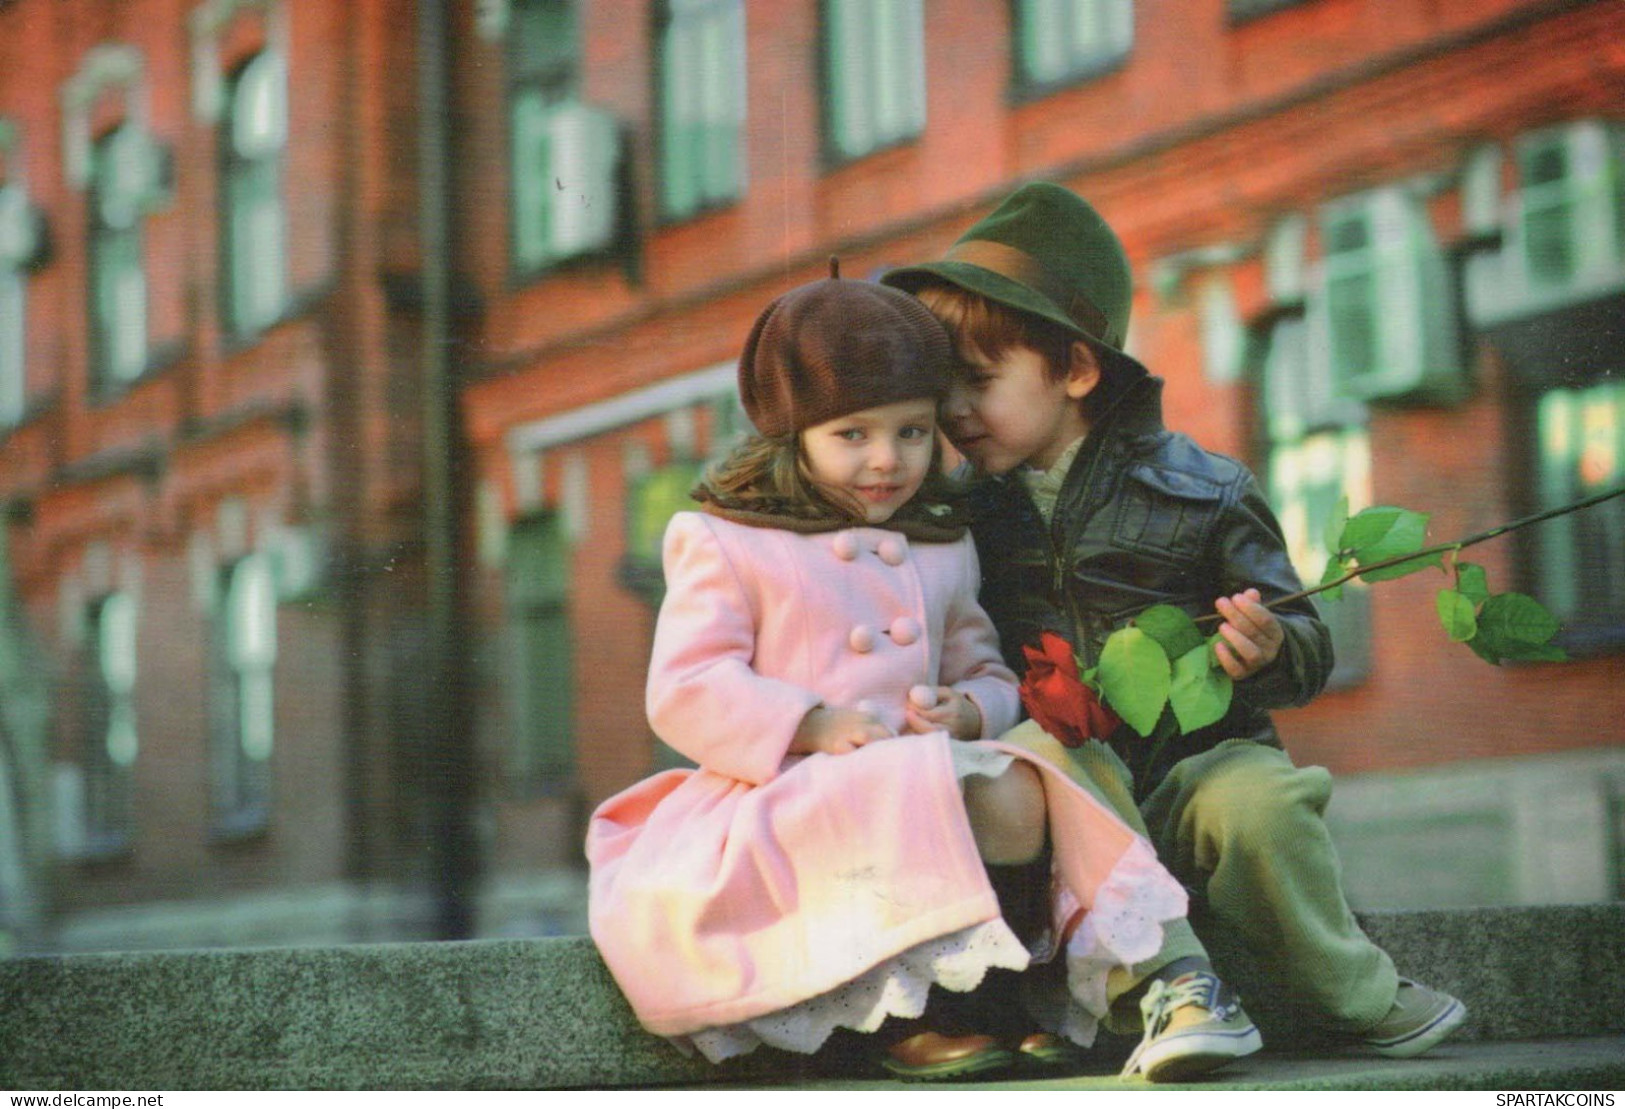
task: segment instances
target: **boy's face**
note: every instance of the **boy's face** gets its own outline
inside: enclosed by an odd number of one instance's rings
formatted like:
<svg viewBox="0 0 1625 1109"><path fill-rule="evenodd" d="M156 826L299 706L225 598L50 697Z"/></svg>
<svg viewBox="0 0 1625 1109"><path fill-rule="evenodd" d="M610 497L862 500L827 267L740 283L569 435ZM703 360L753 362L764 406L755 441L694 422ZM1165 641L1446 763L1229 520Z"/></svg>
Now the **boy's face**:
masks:
<svg viewBox="0 0 1625 1109"><path fill-rule="evenodd" d="M1050 374L1046 358L1028 346L1014 344L994 360L973 352L966 355L943 411L944 429L955 446L985 473L1004 474L1024 464L1043 469L1051 467L1070 444L1087 433L1089 426L1078 402L1099 383L1099 364L1084 343L1072 343L1068 373L1058 380Z"/></svg>
<svg viewBox="0 0 1625 1109"><path fill-rule="evenodd" d="M883 524L917 492L932 466L936 433L935 400L920 398L869 408L807 428L800 434L807 474L813 483L861 505L868 523Z"/></svg>

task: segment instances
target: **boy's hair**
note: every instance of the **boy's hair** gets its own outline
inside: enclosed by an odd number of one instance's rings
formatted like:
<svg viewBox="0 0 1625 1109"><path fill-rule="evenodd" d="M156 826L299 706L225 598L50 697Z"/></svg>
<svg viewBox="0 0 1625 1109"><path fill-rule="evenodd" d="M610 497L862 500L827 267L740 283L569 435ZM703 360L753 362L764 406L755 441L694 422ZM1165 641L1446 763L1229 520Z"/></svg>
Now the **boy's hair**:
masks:
<svg viewBox="0 0 1625 1109"><path fill-rule="evenodd" d="M697 500L713 502L727 508L806 520L826 519L833 513L861 526L867 521L861 504L832 490L823 490L807 476L799 432L773 436L751 434L721 459L707 466L693 494ZM941 472L941 441L933 444L932 462L926 478L914 498L950 503L962 495L957 485Z"/></svg>
<svg viewBox="0 0 1625 1109"><path fill-rule="evenodd" d="M1042 317L1010 307L945 280L928 279L915 289L914 295L945 325L954 339L955 349L962 361L971 352L990 362L996 362L1017 345L1033 350L1044 360L1047 375L1051 381L1062 381L1068 374L1072 343L1081 341L1076 335ZM1086 415L1093 415L1103 391L1097 387L1079 403Z"/></svg>
<svg viewBox="0 0 1625 1109"><path fill-rule="evenodd" d="M1028 347L1044 357L1050 380L1061 380L1066 374L1068 350L1075 337L1057 325L1031 314L1014 309L946 281L931 281L915 289L915 295L948 329L954 339L956 352L963 359L967 352L972 352L989 361L996 361L1017 345Z"/></svg>

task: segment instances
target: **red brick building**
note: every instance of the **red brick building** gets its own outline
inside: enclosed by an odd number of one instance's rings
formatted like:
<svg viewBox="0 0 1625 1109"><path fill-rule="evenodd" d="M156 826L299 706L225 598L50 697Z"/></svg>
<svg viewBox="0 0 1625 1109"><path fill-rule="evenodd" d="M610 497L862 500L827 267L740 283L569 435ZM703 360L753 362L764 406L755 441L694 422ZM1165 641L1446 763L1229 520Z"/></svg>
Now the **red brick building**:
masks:
<svg viewBox="0 0 1625 1109"><path fill-rule="evenodd" d="M444 4L141 0L119 5L16 0L0 5L0 478L12 595L46 665L16 685L46 691L48 740L8 722L16 873L52 872L44 913L68 939L131 927L135 904L208 901L225 926L286 911L350 934L413 934L483 866L482 932L560 927L578 907L580 827L592 803L669 760L643 721L640 686L659 588L658 537L701 461L744 427L732 398L732 362L759 307L839 254L853 276L934 255L1021 180L1056 179L1087 195L1120 230L1140 279L1130 348L1167 380L1168 423L1245 460L1265 479L1308 574L1318 573L1320 523L1339 496L1432 512L1432 536L1449 540L1625 481L1625 2L1324 0L449 0ZM1530 590L1563 615L1572 662L1493 668L1443 640L1426 575L1356 591L1337 606L1338 688L1279 721L1294 754L1340 775L1332 816L1360 904L1581 900L1620 896L1625 790L1625 502L1473 548L1496 587ZM435 390L459 381L459 419L447 429Z"/></svg>

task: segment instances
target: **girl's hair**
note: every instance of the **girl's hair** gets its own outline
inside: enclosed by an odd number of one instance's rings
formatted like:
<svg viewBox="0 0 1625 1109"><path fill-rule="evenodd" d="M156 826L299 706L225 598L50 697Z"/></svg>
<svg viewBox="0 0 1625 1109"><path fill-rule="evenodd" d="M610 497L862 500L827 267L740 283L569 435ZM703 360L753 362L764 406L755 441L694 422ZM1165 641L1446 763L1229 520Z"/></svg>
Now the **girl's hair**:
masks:
<svg viewBox="0 0 1625 1109"><path fill-rule="evenodd" d="M799 431L779 436L750 435L720 460L707 466L693 494L697 500L714 502L721 507L806 520L826 519L833 514L858 525L867 522L863 506L842 492L818 486L806 472ZM931 466L913 501L932 501L953 505L962 495L958 485L941 472L941 442L934 442Z"/></svg>

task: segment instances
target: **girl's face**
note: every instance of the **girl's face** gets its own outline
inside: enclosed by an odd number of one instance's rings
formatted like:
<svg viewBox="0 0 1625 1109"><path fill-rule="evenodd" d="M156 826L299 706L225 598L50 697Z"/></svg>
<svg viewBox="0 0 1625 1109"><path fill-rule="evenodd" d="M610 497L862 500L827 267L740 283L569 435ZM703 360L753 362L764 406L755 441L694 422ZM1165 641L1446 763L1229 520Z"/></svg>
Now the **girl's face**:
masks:
<svg viewBox="0 0 1625 1109"><path fill-rule="evenodd" d="M882 524L915 495L928 474L933 461L936 424L934 399L918 398L865 409L805 429L800 436L807 475L815 485L832 493L838 503L854 502L863 509L867 523Z"/></svg>

